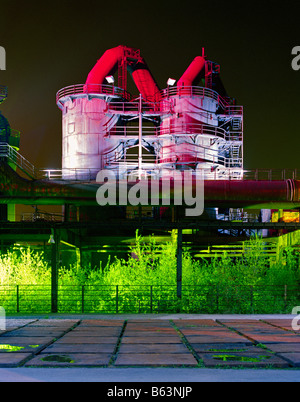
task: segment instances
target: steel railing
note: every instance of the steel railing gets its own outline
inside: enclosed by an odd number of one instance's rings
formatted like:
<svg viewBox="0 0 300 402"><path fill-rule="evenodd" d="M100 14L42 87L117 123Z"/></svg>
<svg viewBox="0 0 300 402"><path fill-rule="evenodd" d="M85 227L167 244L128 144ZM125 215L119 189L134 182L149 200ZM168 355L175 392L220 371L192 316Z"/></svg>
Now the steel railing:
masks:
<svg viewBox="0 0 300 402"><path fill-rule="evenodd" d="M74 84L76 85L71 85L63 88L58 91L56 95L56 103L62 108L62 98L69 97L76 95L82 95L84 96L96 94L99 95L104 95L117 96L127 100L131 100L131 95L123 89L115 86L110 85L92 84Z"/></svg>
<svg viewBox="0 0 300 402"><path fill-rule="evenodd" d="M173 113L173 104L171 101L165 100L158 102L147 102L143 101L141 106L139 100L128 102L111 102L107 103L107 107L105 111L109 113L126 114L138 115L140 112L144 115L148 114L151 115L156 115L169 114Z"/></svg>
<svg viewBox="0 0 300 402"><path fill-rule="evenodd" d="M184 124L180 127L174 127L170 129L169 127L165 127L143 126L142 131L143 139L147 140L149 136L150 137L169 138L186 137L193 135L205 135L214 138L218 138L223 139L227 141L238 142L242 141L243 137L242 131L227 131L220 127L216 127L203 124L191 123L193 124ZM139 126L115 126L110 130L105 133L108 137L113 136L119 136L136 138L139 134Z"/></svg>
<svg viewBox="0 0 300 402"><path fill-rule="evenodd" d="M7 158L10 162L14 164L18 167L31 178L36 178L37 174L37 172L34 166L25 158L13 147L6 143L0 143L0 158Z"/></svg>
<svg viewBox="0 0 300 402"><path fill-rule="evenodd" d="M94 181L99 169L81 168L47 169L36 169L31 163L12 147L8 144L4 143L0 143L0 158L5 158L17 166L32 178L41 178L52 180L74 180L82 181L84 176L84 181ZM296 180L300 180L300 174L299 169L243 169L236 167L230 167L234 164L241 164L241 158L228 158L228 167L222 171L219 170L211 171L211 169L203 169L203 173L206 180L236 179L251 180L257 181L262 180L272 181L275 180L286 180L291 179ZM164 168L163 163L160 168L158 164L153 164L152 168L159 173L161 168ZM148 171L152 166L147 166Z"/></svg>
<svg viewBox="0 0 300 402"><path fill-rule="evenodd" d="M290 312L292 308L300 303L300 291L298 286L285 284L279 285L226 285L221 283L213 285L182 285L181 297L178 296L176 285L139 285L135 286L115 285L59 285L57 295L57 305L59 313L102 313L106 314L119 313L170 313L174 312L197 313L269 313ZM50 285L0 285L0 305L4 307L7 313L50 313L52 308L52 294Z"/></svg>
<svg viewBox="0 0 300 402"><path fill-rule="evenodd" d="M195 86L189 86L179 87L175 86L173 87L169 87L160 91L161 96L164 98L168 98L173 96L184 97L188 97L192 98L196 96L197 97L201 97L202 99L207 98L213 99L224 111L224 113L230 115L235 114L239 115L243 113L243 107L239 106L231 105L228 98L227 99L223 97L213 90L205 87Z"/></svg>

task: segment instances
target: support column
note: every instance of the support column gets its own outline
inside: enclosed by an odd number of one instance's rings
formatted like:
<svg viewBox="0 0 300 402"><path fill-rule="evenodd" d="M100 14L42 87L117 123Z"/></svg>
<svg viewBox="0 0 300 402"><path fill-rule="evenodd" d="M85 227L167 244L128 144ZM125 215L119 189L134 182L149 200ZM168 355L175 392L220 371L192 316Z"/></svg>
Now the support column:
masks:
<svg viewBox="0 0 300 402"><path fill-rule="evenodd" d="M59 247L60 237L58 231L54 228L52 228L51 231L50 244L51 242L51 312L53 313L57 313L58 309L58 271L59 251Z"/></svg>
<svg viewBox="0 0 300 402"><path fill-rule="evenodd" d="M177 298L180 299L181 299L182 295L182 229L180 228L178 228L177 233L177 251L176 255L177 259Z"/></svg>

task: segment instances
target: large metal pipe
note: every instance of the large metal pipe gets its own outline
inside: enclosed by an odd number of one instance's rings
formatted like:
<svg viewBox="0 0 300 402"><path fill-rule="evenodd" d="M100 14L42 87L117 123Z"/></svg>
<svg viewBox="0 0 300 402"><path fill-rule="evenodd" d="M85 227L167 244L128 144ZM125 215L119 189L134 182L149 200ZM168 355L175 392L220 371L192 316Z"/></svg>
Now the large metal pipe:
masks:
<svg viewBox="0 0 300 402"><path fill-rule="evenodd" d="M119 46L114 48L106 50L104 53L91 70L88 75L86 81L86 85L91 84L103 84L105 77L113 73L116 69L118 65L118 61L122 59L124 53L123 46Z"/></svg>
<svg viewBox="0 0 300 402"><path fill-rule="evenodd" d="M289 209L300 207L300 180L259 181L251 180L247 181L233 180L204 180L204 207L232 207L260 209L260 208ZM21 177L6 164L1 162L0 167L0 204L9 203L31 204L56 205L62 205L66 203L81 205L97 205L96 197L96 193L102 183L83 183L71 181L27 180ZM151 189L151 182L143 179L142 184L148 187L149 200L147 205L151 205L150 199ZM170 205L174 204L174 186L170 180ZM127 183L128 192L136 183ZM118 198L119 184L116 183L117 200ZM161 190L158 195L161 200L162 194Z"/></svg>
<svg viewBox="0 0 300 402"><path fill-rule="evenodd" d="M161 100L161 96L160 91L153 78L149 70L145 68L140 64L138 64L132 73L132 77L139 91L142 95L145 100L152 102L158 102Z"/></svg>
<svg viewBox="0 0 300 402"><path fill-rule="evenodd" d="M142 56L130 55L130 63L127 63L127 67L130 72L135 83L139 91L142 95L144 99L151 101L156 101L160 100L160 96L159 89L146 64ZM132 54L137 54L132 49L121 45L107 50L97 62L88 75L86 81L86 85L93 84L102 84L107 76L114 73L118 67L118 63L132 50Z"/></svg>
<svg viewBox="0 0 300 402"><path fill-rule="evenodd" d="M194 59L186 70L178 81L177 86L178 88L183 87L188 87L193 85L193 82L197 77L205 66L205 61L204 57L200 56L198 56L194 58Z"/></svg>

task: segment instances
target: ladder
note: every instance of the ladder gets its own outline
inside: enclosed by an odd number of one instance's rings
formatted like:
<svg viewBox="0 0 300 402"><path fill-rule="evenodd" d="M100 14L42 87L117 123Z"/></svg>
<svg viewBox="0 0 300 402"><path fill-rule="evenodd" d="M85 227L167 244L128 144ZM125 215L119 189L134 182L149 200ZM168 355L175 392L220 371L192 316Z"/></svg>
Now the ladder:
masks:
<svg viewBox="0 0 300 402"><path fill-rule="evenodd" d="M241 122L240 118L233 118L232 121L232 129L235 131L240 131L241 127Z"/></svg>
<svg viewBox="0 0 300 402"><path fill-rule="evenodd" d="M208 61L206 61L205 64L205 87L211 89L212 89L212 79L213 69L212 62Z"/></svg>

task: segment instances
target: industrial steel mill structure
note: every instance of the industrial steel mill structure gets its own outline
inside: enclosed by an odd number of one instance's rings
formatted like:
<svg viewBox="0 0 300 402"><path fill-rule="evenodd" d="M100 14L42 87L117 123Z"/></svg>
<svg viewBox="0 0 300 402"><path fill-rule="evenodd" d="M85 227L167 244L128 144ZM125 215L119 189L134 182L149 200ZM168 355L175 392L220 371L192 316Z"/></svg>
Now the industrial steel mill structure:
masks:
<svg viewBox="0 0 300 402"><path fill-rule="evenodd" d="M11 129L6 119L0 113L0 213L1 225L0 236L2 247L19 241L47 242L51 234L53 277L54 288L57 272L59 245L63 244L80 250L79 255L86 250L100 258L99 250L105 245L110 250L126 252L123 246L133 241L136 228L145 236L152 233L164 239L173 230L178 230L178 283L180 283L180 254L185 241L198 252L208 245L246 239L253 231L263 230L263 235L267 237L272 229L276 235L299 229L300 186L296 171L287 173L283 170L278 178L273 172L247 171L243 163L243 107L227 94L220 77L220 66L206 58L203 48L200 56L195 57L179 79L168 78L166 89L160 89L139 50L125 46L118 46L105 52L90 71L84 84L70 85L56 92L56 102L62 113L62 165L60 169L47 170L37 169L19 153L19 133ZM195 178L199 172L204 182L204 214L191 218L184 214L185 206L176 205L174 191L172 185L169 205L158 202L145 205L114 205L98 206L96 194L100 184L96 179L99 171L112 172L118 181L125 180L131 185L142 180L157 180L161 184L165 180L171 180L179 172L188 172ZM42 218L37 212L41 205L62 205L62 220L58 220ZM36 209L31 219L16 219L14 212L15 205L33 205ZM137 92L134 97L127 90L127 77L130 73ZM7 98L7 87L0 87L0 103ZM284 209L289 211L290 222L286 222Z"/></svg>

